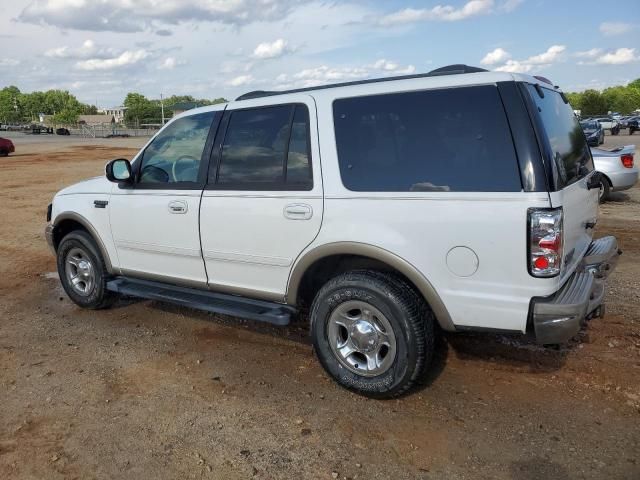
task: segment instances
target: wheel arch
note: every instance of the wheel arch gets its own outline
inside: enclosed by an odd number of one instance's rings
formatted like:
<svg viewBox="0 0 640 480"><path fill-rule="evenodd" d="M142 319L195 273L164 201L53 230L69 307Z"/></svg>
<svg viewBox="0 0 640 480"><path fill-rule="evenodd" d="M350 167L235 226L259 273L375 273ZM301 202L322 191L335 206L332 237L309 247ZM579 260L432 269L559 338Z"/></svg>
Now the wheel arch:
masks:
<svg viewBox="0 0 640 480"><path fill-rule="evenodd" d="M432 284L419 270L406 260L380 247L358 242L335 242L316 247L299 257L294 265L289 277L286 296L287 303L297 305L300 301L306 283L315 271L317 266L332 260L338 261L347 257L368 260L379 266L384 266L386 270L400 274L419 292L431 308L438 322L443 329L449 331L455 331L455 327L448 311ZM335 273L339 273L344 270L337 269Z"/></svg>
<svg viewBox="0 0 640 480"><path fill-rule="evenodd" d="M110 274L114 273L113 267L107 250L96 229L91 222L81 215L75 212L63 212L55 217L53 224L53 248L57 251L59 245L64 236L75 230L84 230L90 235L95 242L105 263L105 267Z"/></svg>

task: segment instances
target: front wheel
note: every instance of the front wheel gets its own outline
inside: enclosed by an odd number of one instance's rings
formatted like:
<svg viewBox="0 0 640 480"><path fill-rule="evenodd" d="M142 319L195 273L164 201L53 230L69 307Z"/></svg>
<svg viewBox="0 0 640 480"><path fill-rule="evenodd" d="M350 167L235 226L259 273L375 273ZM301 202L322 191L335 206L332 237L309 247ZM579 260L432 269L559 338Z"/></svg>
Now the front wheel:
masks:
<svg viewBox="0 0 640 480"><path fill-rule="evenodd" d="M84 308L93 309L107 308L116 300L116 294L107 290L106 285L108 274L104 261L92 237L84 231L73 231L65 236L60 243L57 250L57 266L60 279L64 289L73 302Z"/></svg>
<svg viewBox="0 0 640 480"><path fill-rule="evenodd" d="M329 375L341 385L363 395L378 398L387 398L399 396L411 388L429 365L434 349L434 325L433 314L421 297L401 278L386 273L369 271L353 271L337 276L322 287L314 300L311 310L311 326L314 349L322 365Z"/></svg>

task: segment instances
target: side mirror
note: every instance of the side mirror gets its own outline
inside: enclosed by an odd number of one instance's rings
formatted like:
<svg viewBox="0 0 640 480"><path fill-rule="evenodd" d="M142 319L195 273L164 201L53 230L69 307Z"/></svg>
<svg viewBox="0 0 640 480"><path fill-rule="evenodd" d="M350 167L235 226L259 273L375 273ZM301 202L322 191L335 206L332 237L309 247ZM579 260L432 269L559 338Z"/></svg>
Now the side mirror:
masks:
<svg viewBox="0 0 640 480"><path fill-rule="evenodd" d="M589 179L587 185L587 189L589 190L597 188L601 188L600 187L602 180L602 173L597 171L595 171Z"/></svg>
<svg viewBox="0 0 640 480"><path fill-rule="evenodd" d="M108 180L115 183L131 183L133 179L132 171L130 162L126 159L119 158L111 161L106 165L105 169L105 173Z"/></svg>

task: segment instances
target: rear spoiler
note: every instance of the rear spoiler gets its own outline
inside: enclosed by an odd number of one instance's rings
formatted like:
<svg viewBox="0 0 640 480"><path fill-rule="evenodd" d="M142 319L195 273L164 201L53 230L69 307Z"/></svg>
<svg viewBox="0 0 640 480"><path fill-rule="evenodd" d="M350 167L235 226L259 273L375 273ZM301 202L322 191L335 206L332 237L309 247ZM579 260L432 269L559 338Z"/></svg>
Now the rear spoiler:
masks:
<svg viewBox="0 0 640 480"><path fill-rule="evenodd" d="M613 149L609 150L602 149L598 148L591 148L592 156L605 157L617 157L625 154L629 154L634 155L635 153L635 145L627 145L623 147L617 147Z"/></svg>

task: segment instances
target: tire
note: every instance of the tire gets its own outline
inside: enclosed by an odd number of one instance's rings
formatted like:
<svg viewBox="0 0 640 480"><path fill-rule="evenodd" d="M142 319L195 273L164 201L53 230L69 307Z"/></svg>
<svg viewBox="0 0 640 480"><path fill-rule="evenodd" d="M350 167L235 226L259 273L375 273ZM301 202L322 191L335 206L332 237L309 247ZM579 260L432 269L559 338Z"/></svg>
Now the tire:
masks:
<svg viewBox="0 0 640 480"><path fill-rule="evenodd" d="M600 183L599 197L599 201L600 203L604 203L608 198L610 193L610 184L608 180L604 177L602 177Z"/></svg>
<svg viewBox="0 0 640 480"><path fill-rule="evenodd" d="M106 269L104 260L92 237L87 232L80 230L75 230L65 236L60 243L57 250L57 266L60 279L65 291L72 301L81 307L89 309L101 309L110 307L117 298L116 294L107 290L106 285L109 275ZM78 283L74 286L72 278L74 273Z"/></svg>
<svg viewBox="0 0 640 480"><path fill-rule="evenodd" d="M323 368L338 384L361 395L376 398L391 398L399 396L408 391L423 374L429 365L433 355L435 330L433 313L423 299L401 278L387 273L359 270L342 274L328 281L316 295L311 308L311 332L314 349ZM368 348L374 351L365 352L377 362L371 365L363 352ZM346 347L356 350L347 356L339 354ZM345 321L350 325L350 329L338 323Z"/></svg>
<svg viewBox="0 0 640 480"><path fill-rule="evenodd" d="M0 150L0 157L8 157L9 153L8 151L4 150Z"/></svg>

